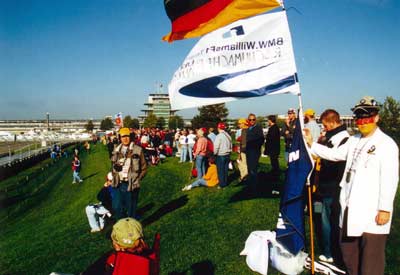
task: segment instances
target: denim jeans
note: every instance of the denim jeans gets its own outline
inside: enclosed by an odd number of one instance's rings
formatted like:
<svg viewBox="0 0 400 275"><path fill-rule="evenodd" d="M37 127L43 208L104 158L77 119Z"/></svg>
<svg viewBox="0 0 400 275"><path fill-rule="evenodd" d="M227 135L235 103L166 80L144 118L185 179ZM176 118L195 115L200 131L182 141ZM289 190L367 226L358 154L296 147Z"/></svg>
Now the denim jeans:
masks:
<svg viewBox="0 0 400 275"><path fill-rule="evenodd" d="M205 173L205 166L206 158L205 156L197 155L196 158L197 177L197 179L201 179Z"/></svg>
<svg viewBox="0 0 400 275"><path fill-rule="evenodd" d="M188 149L188 145L182 145L181 150L180 161L182 162L186 162L187 158Z"/></svg>
<svg viewBox="0 0 400 275"><path fill-rule="evenodd" d="M323 253L327 258L332 257L331 246L331 231L332 233L331 226L331 208L333 200L333 198L329 197L327 197L322 199L322 210L321 214L322 232L322 239Z"/></svg>
<svg viewBox="0 0 400 275"><path fill-rule="evenodd" d="M73 171L73 182L77 182L81 181L81 179L79 175L79 172L75 171Z"/></svg>
<svg viewBox="0 0 400 275"><path fill-rule="evenodd" d="M204 178L200 178L198 179L191 184L192 188L202 186L207 186L207 184L206 180L202 179Z"/></svg>
<svg viewBox="0 0 400 275"><path fill-rule="evenodd" d="M127 191L128 183L121 182L117 188L114 188L114 195L112 199L112 204L117 221L118 220L125 217L130 217L135 218L138 201L139 193L140 188L135 189L132 191Z"/></svg>
<svg viewBox="0 0 400 275"><path fill-rule="evenodd" d="M229 165L230 155L218 156L217 154L216 159L217 170L218 174L219 186L223 188L224 187L228 185L228 173Z"/></svg>
<svg viewBox="0 0 400 275"><path fill-rule="evenodd" d="M100 230L104 228L105 220L104 218L105 214L109 213L109 212L105 207L100 204L96 204L94 205L88 205L85 210L86 210L86 214L88 219L89 224L92 230Z"/></svg>
<svg viewBox="0 0 400 275"><path fill-rule="evenodd" d="M192 163L193 160L193 150L194 144L188 144L188 150L189 158Z"/></svg>

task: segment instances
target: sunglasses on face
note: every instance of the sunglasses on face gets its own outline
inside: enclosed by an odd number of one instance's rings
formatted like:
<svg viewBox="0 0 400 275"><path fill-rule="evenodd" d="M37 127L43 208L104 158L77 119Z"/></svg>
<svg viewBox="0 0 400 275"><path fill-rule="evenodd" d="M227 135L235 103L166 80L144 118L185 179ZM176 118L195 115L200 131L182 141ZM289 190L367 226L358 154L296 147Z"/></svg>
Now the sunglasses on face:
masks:
<svg viewBox="0 0 400 275"><path fill-rule="evenodd" d="M357 118L356 117L355 123L356 121L356 125L362 125L367 124L374 123L374 116L371 117Z"/></svg>
<svg viewBox="0 0 400 275"><path fill-rule="evenodd" d="M252 118L247 119L250 121L256 121L255 117L254 119Z"/></svg>

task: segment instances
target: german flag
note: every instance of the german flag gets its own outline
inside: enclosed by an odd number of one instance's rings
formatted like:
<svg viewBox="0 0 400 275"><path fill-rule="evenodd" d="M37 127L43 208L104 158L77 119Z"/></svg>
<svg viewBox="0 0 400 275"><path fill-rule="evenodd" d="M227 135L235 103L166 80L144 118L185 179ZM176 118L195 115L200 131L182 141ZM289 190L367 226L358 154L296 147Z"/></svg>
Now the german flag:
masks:
<svg viewBox="0 0 400 275"><path fill-rule="evenodd" d="M164 4L166 12L172 23L172 31L167 35L163 37L163 41L173 42L171 41L201 36L212 31L235 21L268 11L280 6L279 0L164 0Z"/></svg>

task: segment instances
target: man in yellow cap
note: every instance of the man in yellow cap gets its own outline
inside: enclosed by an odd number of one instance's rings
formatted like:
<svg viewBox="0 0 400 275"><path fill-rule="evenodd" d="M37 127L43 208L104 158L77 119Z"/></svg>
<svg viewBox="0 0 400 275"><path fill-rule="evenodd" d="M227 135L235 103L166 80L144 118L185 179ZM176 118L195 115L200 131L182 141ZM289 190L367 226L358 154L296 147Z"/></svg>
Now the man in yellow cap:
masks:
<svg viewBox="0 0 400 275"><path fill-rule="evenodd" d="M241 117L238 121L239 130L238 131L236 140L240 142L239 149L239 153L237 161L238 163L238 167L240 174L240 182L241 182L246 178L248 174L248 170L246 156L246 149L247 135L248 123L247 119Z"/></svg>
<svg viewBox="0 0 400 275"><path fill-rule="evenodd" d="M141 147L134 144L130 139L130 132L129 128L121 128L119 132L121 141L121 143L115 148L111 159L113 164L113 179L112 186L114 189L114 194L112 204L117 219L119 219L127 216L135 218L140 187L140 182L145 175L147 168L147 164Z"/></svg>
<svg viewBox="0 0 400 275"><path fill-rule="evenodd" d="M317 142L319 137L320 137L321 129L319 125L317 123L315 117L315 111L312 109L307 109L304 113L304 128L309 129L312 135L314 143L315 142Z"/></svg>
<svg viewBox="0 0 400 275"><path fill-rule="evenodd" d="M384 274L386 241L389 234L393 210L393 204L399 180L399 150L397 144L387 135L380 130L377 124L379 120L379 105L375 99L369 96L364 96L352 109L358 129L360 133L350 137L346 143L337 148L330 148L313 142L310 133L306 131L307 142L311 148L311 153L325 159L333 161L341 161L346 160L345 172L340 183L341 188L340 199L341 210L340 217L340 245L344 261L349 275L371 275Z"/></svg>

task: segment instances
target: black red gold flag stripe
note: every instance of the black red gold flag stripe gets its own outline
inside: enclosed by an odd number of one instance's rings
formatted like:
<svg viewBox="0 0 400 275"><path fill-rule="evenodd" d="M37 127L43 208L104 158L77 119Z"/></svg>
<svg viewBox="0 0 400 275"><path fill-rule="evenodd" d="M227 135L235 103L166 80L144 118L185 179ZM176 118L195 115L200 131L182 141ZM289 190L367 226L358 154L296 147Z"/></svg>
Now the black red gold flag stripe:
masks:
<svg viewBox="0 0 400 275"><path fill-rule="evenodd" d="M268 11L280 6L279 0L164 0L165 10L172 23L172 31L162 39L171 42L175 40L197 37L203 35L237 20L245 18Z"/></svg>

